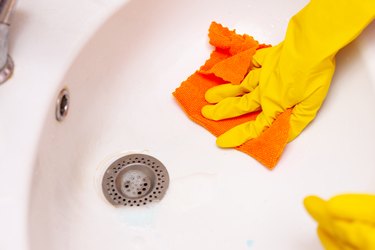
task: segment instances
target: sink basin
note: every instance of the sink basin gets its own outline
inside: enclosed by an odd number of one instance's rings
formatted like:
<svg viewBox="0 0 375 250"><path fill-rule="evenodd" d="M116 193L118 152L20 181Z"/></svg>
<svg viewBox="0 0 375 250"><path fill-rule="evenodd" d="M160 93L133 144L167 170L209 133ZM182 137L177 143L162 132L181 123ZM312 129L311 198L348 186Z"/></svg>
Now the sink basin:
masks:
<svg viewBox="0 0 375 250"><path fill-rule="evenodd" d="M276 44L281 41L289 18L307 3L303 0L286 4L282 1L211 1L133 0L125 3L99 27L76 54L55 84L52 99L47 107L32 166L26 166L32 169L27 208L27 249L37 250L120 249L186 250L195 249L258 249L319 250L320 244L315 231L317 227L304 210L302 203L304 196L315 194L327 198L342 192L375 192L375 159L372 152L375 147L375 61L367 55L374 52L375 29L373 23L356 41L339 53L337 60L337 70L328 96L315 121L296 140L289 144L275 170L269 171L249 156L234 150L225 150L215 147L215 137L188 119L171 94L175 89L207 59L212 49L208 44L207 31L212 20L241 32L249 34L261 42ZM169 188L162 200L142 207L115 207L109 204L102 193L101 181L105 171L117 158L133 153L149 154L161 161L168 170L170 181ZM55 100L62 89L69 90L70 102L68 116L59 123L55 118Z"/></svg>

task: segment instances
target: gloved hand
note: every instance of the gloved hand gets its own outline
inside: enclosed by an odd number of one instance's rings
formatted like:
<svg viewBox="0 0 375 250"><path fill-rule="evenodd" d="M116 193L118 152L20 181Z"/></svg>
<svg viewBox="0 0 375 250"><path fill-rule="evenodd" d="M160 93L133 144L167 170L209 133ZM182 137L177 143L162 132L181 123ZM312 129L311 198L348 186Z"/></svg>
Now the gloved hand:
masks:
<svg viewBox="0 0 375 250"><path fill-rule="evenodd" d="M309 4L293 17L289 22L285 38L283 42L274 47L258 50L252 59L254 67L240 85L227 84L218 86L208 90L205 97L208 102L217 105L208 105L202 108L202 115L209 119L218 120L235 117L258 110L263 110L254 121L248 122L235 127L218 137L217 144L221 147L233 147L238 146L251 139L258 137L265 128L269 127L279 114L289 108L293 108L290 123L289 141L293 140L314 119L324 100L328 91L335 67L335 56L338 51L358 36L361 31L375 18L375 0L312 0Z"/></svg>
<svg viewBox="0 0 375 250"><path fill-rule="evenodd" d="M307 197L304 202L306 209L310 214L318 223L318 234L322 243L326 250L352 250L356 249L365 250L371 250L375 249L375 195L355 194L347 194L334 197L327 201L325 201L315 196Z"/></svg>

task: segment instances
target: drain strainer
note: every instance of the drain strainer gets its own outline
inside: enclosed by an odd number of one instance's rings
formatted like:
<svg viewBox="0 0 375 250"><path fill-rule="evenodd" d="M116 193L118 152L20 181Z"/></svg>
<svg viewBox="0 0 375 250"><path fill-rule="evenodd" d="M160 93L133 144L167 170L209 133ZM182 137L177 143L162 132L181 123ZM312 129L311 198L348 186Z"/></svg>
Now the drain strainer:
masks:
<svg viewBox="0 0 375 250"><path fill-rule="evenodd" d="M103 176L102 187L103 192L107 200L113 205L136 206L143 206L156 200L160 200L164 195L169 185L169 176L166 168L160 161L153 157L143 154L131 154L118 159L110 165Z"/></svg>

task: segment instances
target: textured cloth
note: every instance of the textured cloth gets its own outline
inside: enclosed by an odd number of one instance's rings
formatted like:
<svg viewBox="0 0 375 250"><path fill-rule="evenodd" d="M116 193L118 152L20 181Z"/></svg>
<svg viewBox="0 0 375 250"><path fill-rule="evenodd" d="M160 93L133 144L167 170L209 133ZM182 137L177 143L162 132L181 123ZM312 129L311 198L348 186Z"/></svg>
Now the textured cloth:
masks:
<svg viewBox="0 0 375 250"><path fill-rule="evenodd" d="M259 112L250 113L239 117L218 121L214 121L207 119L201 115L201 111L202 107L208 104L204 96L207 90L217 85L229 82L235 84L239 84L252 68L251 60L257 49L268 47L267 45L260 45L251 36L245 35L240 35L214 22L210 26L209 32L210 44L216 47L204 65L177 88L173 94L188 116L195 122L204 127L214 135L218 136L233 127L248 121L255 119ZM264 131L258 138L251 140L235 148L251 156L260 162L269 169L273 169L276 165L287 143L289 128L289 118L292 110L288 110L278 116L271 126Z"/></svg>

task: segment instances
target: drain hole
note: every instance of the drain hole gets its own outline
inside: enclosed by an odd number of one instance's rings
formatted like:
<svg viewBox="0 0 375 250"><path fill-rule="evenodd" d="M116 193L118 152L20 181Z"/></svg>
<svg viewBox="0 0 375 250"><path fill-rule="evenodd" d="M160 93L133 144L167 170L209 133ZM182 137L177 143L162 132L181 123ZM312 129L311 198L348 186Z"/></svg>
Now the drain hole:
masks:
<svg viewBox="0 0 375 250"><path fill-rule="evenodd" d="M169 182L168 172L164 165L156 159L150 156L142 154L135 154L122 157L110 165L104 175L102 185L104 194L107 200L112 204L118 206L120 203L125 206L132 206L136 205L138 206L145 205L152 202L154 198L160 200L164 195L168 187L164 181L165 180ZM161 185L160 178L162 172L163 174L163 185Z"/></svg>
<svg viewBox="0 0 375 250"><path fill-rule="evenodd" d="M67 89L62 89L64 90L61 90L58 96L56 103L56 110L55 112L56 120L60 122L64 120L68 113L69 107L70 97L69 93Z"/></svg>

